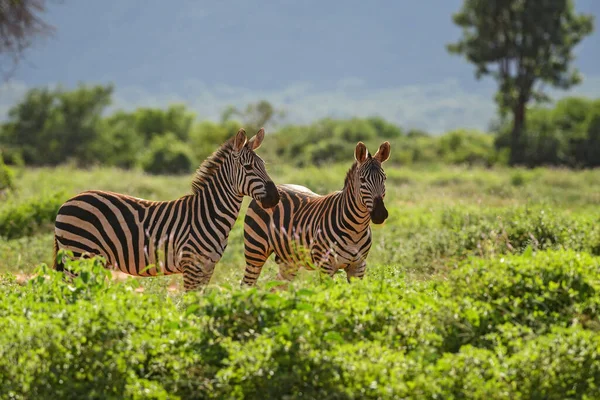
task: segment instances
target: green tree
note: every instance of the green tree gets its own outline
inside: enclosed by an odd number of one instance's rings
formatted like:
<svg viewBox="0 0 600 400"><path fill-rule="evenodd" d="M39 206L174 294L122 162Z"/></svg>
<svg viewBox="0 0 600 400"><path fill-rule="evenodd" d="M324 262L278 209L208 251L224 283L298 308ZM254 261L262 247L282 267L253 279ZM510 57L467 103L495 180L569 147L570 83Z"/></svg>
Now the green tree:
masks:
<svg viewBox="0 0 600 400"><path fill-rule="evenodd" d="M99 85L89 86L80 84L75 90L69 91L58 90L58 105L50 122L49 133L60 141L60 147L52 162L60 163L67 158L72 158L80 165L86 166L93 157L91 150L92 145L100 137L101 129L102 114L111 103L112 94L114 89L112 85L103 86Z"/></svg>
<svg viewBox="0 0 600 400"><path fill-rule="evenodd" d="M142 164L144 171L153 174L184 174L193 171L193 155L188 145L178 139L174 133L169 132L163 135L155 136L149 144L149 148L143 159Z"/></svg>
<svg viewBox="0 0 600 400"><path fill-rule="evenodd" d="M33 164L38 161L43 157L41 143L43 139L40 137L44 132L46 123L49 119L53 109L56 107L56 93L52 90L48 88L33 88L26 93L23 100L11 108L8 113L8 122L3 125L0 135L0 144L14 152L18 152L23 157L23 161L27 164ZM45 148L47 149L54 143L48 142Z"/></svg>
<svg viewBox="0 0 600 400"><path fill-rule="evenodd" d="M233 106L230 106L225 109L221 115L221 123L229 122L232 118L237 117L241 120L246 131L253 132L257 131L268 124L276 126L285 115L284 110L278 110L269 102L265 100L262 100L255 103L248 104L243 111Z"/></svg>
<svg viewBox="0 0 600 400"><path fill-rule="evenodd" d="M134 112L136 123L136 129L145 139L148 144L156 135L163 135L169 132L173 133L180 140L186 141L189 136L191 128L196 117L195 113L187 110L184 104L172 104L166 110L155 108L139 108Z"/></svg>
<svg viewBox="0 0 600 400"><path fill-rule="evenodd" d="M584 165L588 167L600 167L600 100L598 100L594 103L594 107L590 112L584 124L584 129L586 136L583 142L582 151L583 155Z"/></svg>
<svg viewBox="0 0 600 400"><path fill-rule="evenodd" d="M513 124L510 143L511 152L510 165L521 164L524 160L523 143L522 139L525 128L527 104L532 100L539 101L548 100L540 85L548 84L562 89L566 89L580 82L581 78L577 70L571 64L574 57L573 49L582 39L593 31L593 16L575 13L573 0L465 0L461 10L453 16L454 23L463 29L463 36L458 42L446 46L449 52L466 56L467 60L475 65L477 79L490 74L498 83L499 89L495 99L503 116L507 113L512 114Z"/></svg>
<svg viewBox="0 0 600 400"><path fill-rule="evenodd" d="M598 163L595 155L596 137L594 120L600 111L600 99L596 100L580 97L566 97L556 102L552 107L532 107L528 109L527 130L523 132L522 142L524 159L523 164L532 167L542 165L566 165L572 167L592 167ZM496 135L496 148L508 148L510 144L512 127L508 120L494 128Z"/></svg>
<svg viewBox="0 0 600 400"><path fill-rule="evenodd" d="M100 137L93 143L91 151L93 158L102 164L124 168L131 168L136 166L141 159L145 149L144 137L136 131L136 119L134 114L121 111L117 112L102 120L100 132Z"/></svg>
<svg viewBox="0 0 600 400"><path fill-rule="evenodd" d="M223 123L217 123L210 121L203 121L194 126L190 133L190 137L188 142L192 150L194 157L194 161L198 166L219 147L226 141L235 135L242 125L235 121L231 120Z"/></svg>
<svg viewBox="0 0 600 400"><path fill-rule="evenodd" d="M3 127L0 137L0 143L11 150L20 152L26 164L35 165L55 165L73 159L81 165L86 165L94 157L91 153L92 146L100 135L100 124L104 110L111 102L113 86L91 86L80 84L75 90L67 91L60 87L55 89L42 88L29 90L22 101L9 110L8 121Z"/></svg>

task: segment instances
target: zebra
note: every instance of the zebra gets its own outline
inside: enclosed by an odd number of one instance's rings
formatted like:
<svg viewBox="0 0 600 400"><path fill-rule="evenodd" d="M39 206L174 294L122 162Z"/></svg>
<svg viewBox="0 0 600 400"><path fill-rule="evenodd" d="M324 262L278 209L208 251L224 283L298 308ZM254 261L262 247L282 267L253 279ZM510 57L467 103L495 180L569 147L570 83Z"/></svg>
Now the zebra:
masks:
<svg viewBox="0 0 600 400"><path fill-rule="evenodd" d="M278 185L281 200L276 207L262 210L254 200L249 204L244 223L244 248L246 267L241 286L254 286L267 259L274 252L276 262L279 266L278 280L292 281L301 265L308 269L317 268L332 277L338 270L345 270L348 284L352 278L364 278L367 256L371 247L371 233L370 222L381 224L388 218L388 212L384 204L386 177L382 165L390 156L390 143L386 141L381 144L375 155L371 156L363 142L358 142L355 148L355 161L347 173L343 189L326 195L319 195L302 186L287 184Z"/></svg>
<svg viewBox="0 0 600 400"><path fill-rule="evenodd" d="M225 142L199 166L192 183L192 193L170 201L151 201L113 192L97 190L85 191L67 200L60 208L55 221L54 238L54 269L74 276L64 269L64 260L57 255L60 249L70 250L75 257L90 257L100 255L106 260L106 267L134 276L147 276L183 274L184 291L196 290L210 281L215 265L220 259L227 245L229 233L238 217L244 195L250 196L263 207L268 208L279 204L279 194L275 184L267 173L264 162L255 152L260 147L265 135L263 127L248 141L245 130L241 128L236 135Z"/></svg>

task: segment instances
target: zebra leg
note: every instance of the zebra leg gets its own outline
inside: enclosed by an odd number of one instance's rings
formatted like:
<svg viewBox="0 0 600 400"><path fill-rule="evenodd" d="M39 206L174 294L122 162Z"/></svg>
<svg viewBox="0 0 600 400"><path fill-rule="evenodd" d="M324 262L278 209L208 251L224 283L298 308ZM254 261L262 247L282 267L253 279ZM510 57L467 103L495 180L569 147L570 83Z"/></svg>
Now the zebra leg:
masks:
<svg viewBox="0 0 600 400"><path fill-rule="evenodd" d="M266 240L264 240L258 243L250 241L248 237L245 237L244 246L244 252L246 265L243 279L240 286L254 286L260 275L263 267L265 263L272 253L273 251ZM244 236L247 236L246 231Z"/></svg>
<svg viewBox="0 0 600 400"><path fill-rule="evenodd" d="M279 290L286 290L288 287L288 283L292 281L296 276L298 272L298 267L295 265L287 263L280 258L277 256L276 261L279 267L279 271L275 280L287 282L286 283L276 286L271 289L272 292Z"/></svg>
<svg viewBox="0 0 600 400"><path fill-rule="evenodd" d="M314 246L311 251L312 263L313 268L311 269L315 269L319 275L319 279L326 275L332 278L338 270L339 266L335 259L335 255L331 249L326 250L320 246Z"/></svg>
<svg viewBox="0 0 600 400"><path fill-rule="evenodd" d="M288 263L278 258L277 262L279 266L279 271L277 275L277 280L293 281L297 275L298 271L298 267L294 265Z"/></svg>
<svg viewBox="0 0 600 400"><path fill-rule="evenodd" d="M209 283L215 268L215 263L208 261L205 263L200 263L190 264L184 265L183 271L184 291L190 291L197 290L202 287L205 287Z"/></svg>
<svg viewBox="0 0 600 400"><path fill-rule="evenodd" d="M346 268L346 270L347 280L349 284L351 282L351 278L357 278L362 280L364 276L366 269L366 262L364 259L362 262L351 264Z"/></svg>
<svg viewBox="0 0 600 400"><path fill-rule="evenodd" d="M246 266L244 276L240 286L254 286L260 275L263 267L266 261L271 253L264 255L253 254L250 258L246 254Z"/></svg>

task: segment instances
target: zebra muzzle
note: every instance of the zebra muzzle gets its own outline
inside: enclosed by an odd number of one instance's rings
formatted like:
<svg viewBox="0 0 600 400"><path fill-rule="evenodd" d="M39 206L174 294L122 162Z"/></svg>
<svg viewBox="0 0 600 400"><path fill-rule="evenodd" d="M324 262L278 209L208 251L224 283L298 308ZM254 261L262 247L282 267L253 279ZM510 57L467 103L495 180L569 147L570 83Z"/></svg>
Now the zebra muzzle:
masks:
<svg viewBox="0 0 600 400"><path fill-rule="evenodd" d="M374 224L382 224L388 217L388 212L381 197L377 197L373 199L373 206L372 210L370 214L371 220Z"/></svg>
<svg viewBox="0 0 600 400"><path fill-rule="evenodd" d="M260 200L261 206L264 208L271 208L275 206L279 203L280 197L279 192L276 186L273 181L268 181L265 186L266 193Z"/></svg>

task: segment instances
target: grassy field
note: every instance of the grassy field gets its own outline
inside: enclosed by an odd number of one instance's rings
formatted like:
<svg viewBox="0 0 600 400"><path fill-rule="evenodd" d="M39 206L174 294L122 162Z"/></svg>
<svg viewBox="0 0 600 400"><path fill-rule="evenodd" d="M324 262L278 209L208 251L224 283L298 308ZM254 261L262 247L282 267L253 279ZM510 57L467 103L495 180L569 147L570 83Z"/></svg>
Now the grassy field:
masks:
<svg viewBox="0 0 600 400"><path fill-rule="evenodd" d="M391 216L382 226L373 225L374 245L368 260L370 270L379 266L391 266L400 271L427 275L450 267L458 254L466 255L460 245L470 246L469 250L484 255L507 251L518 251L531 242L532 246L584 248L585 243L567 243L569 237L557 239L546 235L560 234L560 230L577 229L576 224L595 223L600 219L600 171L575 172L557 169L514 170L510 169L469 169L445 166L410 169L389 166L385 169L388 177L386 203ZM153 200L173 199L190 192L191 176L152 176L138 172L113 169L95 169L87 171L62 167L24 170L18 180L17 191L0 203L0 225L15 223L1 218L26 203L46 199L50 208L72 195L87 189L111 190ZM28 274L39 263L50 263L52 256L52 221L48 219L29 227L27 232L0 243L0 271ZM348 165L337 165L326 169L299 169L280 166L269 168L275 182L305 185L317 193L326 193L341 189ZM230 243L221 262L217 266L212 283L239 282L244 268L242 231L247 197L230 237ZM569 226L551 226L556 232L522 232L526 237L520 237L512 244L506 236L519 229L541 229L543 224L562 224ZM274 263L269 263L265 269L266 276L272 276Z"/></svg>
<svg viewBox="0 0 600 400"><path fill-rule="evenodd" d="M27 285L16 285L13 274L31 275L39 264L52 261L52 214L67 197L87 189L106 189L154 200L173 199L190 191L191 176L150 176L137 172L103 168L86 171L65 167L22 170L17 179L17 191L2 199L0 210L0 331L7 332L0 340L0 394L28 398L64 393L83 395L109 393L119 398L260 398L267 396L297 398L589 398L600 397L600 324L597 317L600 309L600 171L573 171L557 169L474 169L444 166L398 167L386 166L388 222L373 228L374 241L364 282L348 285L341 275L332 282L320 280L315 272L303 272L287 292L271 293L269 289L276 272L274 261L269 261L259 280L259 289L238 289L244 270L242 231L247 198L207 293L185 295L164 290L167 285L181 286L181 277L144 278L122 283L104 283L103 273L86 262L87 274L69 286L48 270L49 279L31 279ZM278 165L267 165L274 182L302 184L320 194L341 189L348 164L321 169L299 169ZM132 290L140 284L145 290L142 295Z"/></svg>

